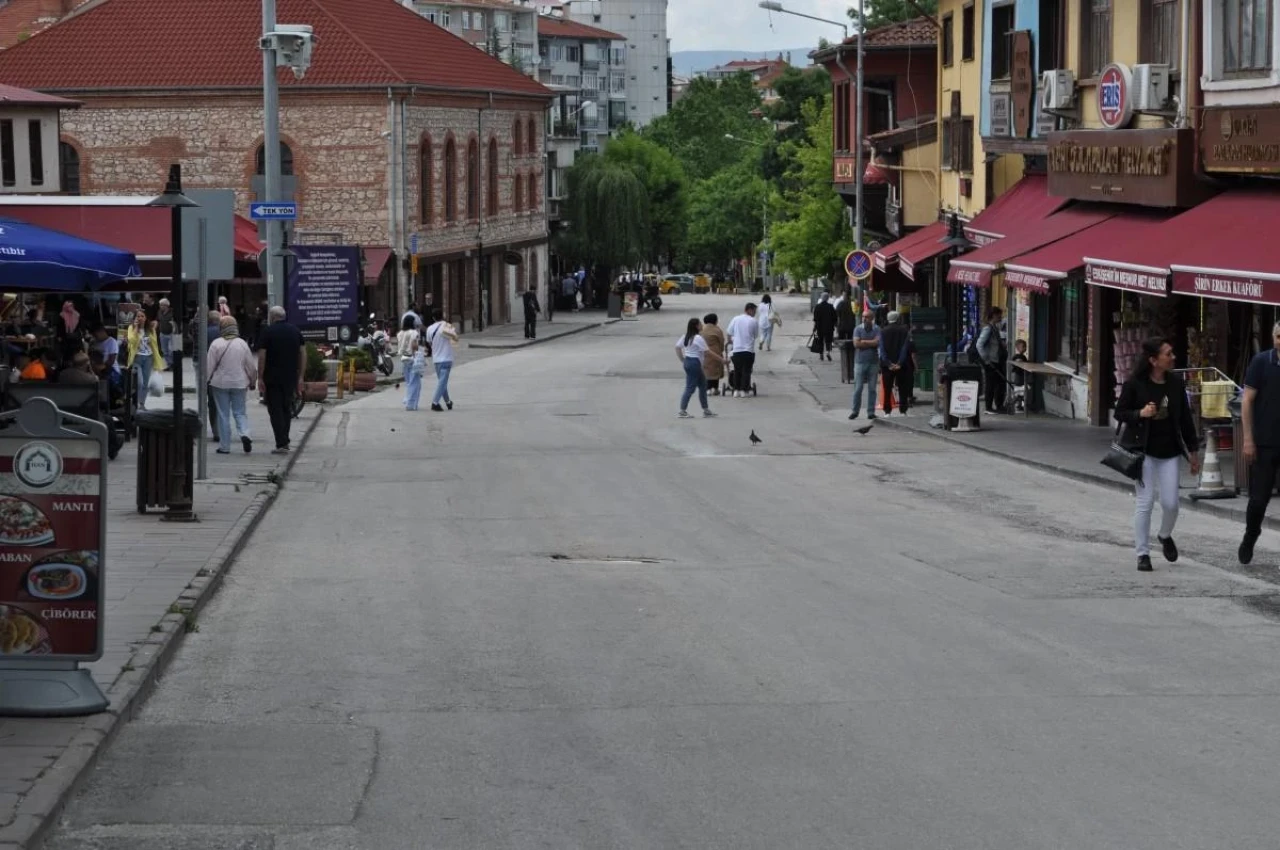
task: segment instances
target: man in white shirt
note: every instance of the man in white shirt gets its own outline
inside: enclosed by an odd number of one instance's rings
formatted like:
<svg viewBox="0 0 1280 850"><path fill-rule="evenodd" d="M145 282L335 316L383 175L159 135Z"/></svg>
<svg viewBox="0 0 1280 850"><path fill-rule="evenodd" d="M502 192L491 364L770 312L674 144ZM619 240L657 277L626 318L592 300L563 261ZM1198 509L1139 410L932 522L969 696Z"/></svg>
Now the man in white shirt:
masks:
<svg viewBox="0 0 1280 850"><path fill-rule="evenodd" d="M750 302L745 305L744 313L737 316L730 322L726 330L726 334L729 340L734 374L734 398L745 398L747 389L751 387L751 376L755 358L755 347L759 332L759 325L756 317L757 305Z"/></svg>
<svg viewBox="0 0 1280 850"><path fill-rule="evenodd" d="M444 321L442 311L437 309L432 311L433 322L424 332L425 342L430 345L431 356L437 377L437 384L431 406L431 411L442 412L441 402L443 401L449 410L453 410L453 403L449 394L448 385L454 358L453 344L457 341L457 333L453 325Z"/></svg>

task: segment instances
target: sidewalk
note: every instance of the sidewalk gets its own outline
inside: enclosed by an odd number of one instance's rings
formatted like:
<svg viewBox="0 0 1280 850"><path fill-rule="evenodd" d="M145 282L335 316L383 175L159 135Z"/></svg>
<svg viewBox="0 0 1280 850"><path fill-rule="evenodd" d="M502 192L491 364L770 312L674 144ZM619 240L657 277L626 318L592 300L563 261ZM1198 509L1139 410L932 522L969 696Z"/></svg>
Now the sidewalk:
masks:
<svg viewBox="0 0 1280 850"><path fill-rule="evenodd" d="M324 409L308 404L291 429L295 452L285 456L271 455L271 432L265 407L251 402L248 410L255 439L253 453L245 455L237 439L232 455L215 455L211 444L208 465L210 479L194 483L196 524L164 524L156 513L138 515L135 502L137 442L128 443L108 469L107 543L104 657L87 667L110 700L108 712L85 718L46 719L0 718L0 850L17 850L31 845L53 822L81 776L91 768L99 751L140 704L187 631L197 629L199 612L279 490L278 482L289 470Z"/></svg>
<svg viewBox="0 0 1280 850"><path fill-rule="evenodd" d="M981 430L973 432L950 432L929 426L933 411L932 394L917 391L917 409L907 416L880 417L878 423L909 430L1076 480L1098 484L1131 493L1133 485L1099 463L1111 444L1113 430L1057 417L1033 414L1029 417L1002 414L983 416ZM847 413L851 410L852 385L839 383L839 363L819 363L807 350L801 349L793 357L793 362L806 362L815 376L813 382L802 382L801 387L825 409ZM1184 464L1181 485L1183 504L1234 519L1243 525L1247 497L1205 501L1191 500L1191 494L1199 484ZM1224 450L1218 456L1224 482L1228 487L1234 486L1234 454ZM1267 517L1266 524L1280 530L1280 518Z"/></svg>
<svg viewBox="0 0 1280 850"><path fill-rule="evenodd" d="M513 307L513 321L507 324L491 326L483 331L460 335L460 342L473 349L511 350L586 331L620 321L616 319L609 319L605 310L593 309L576 312L555 312L552 321L547 321L544 315L539 317L536 330L538 338L531 340L524 338L524 327L522 319L516 315Z"/></svg>

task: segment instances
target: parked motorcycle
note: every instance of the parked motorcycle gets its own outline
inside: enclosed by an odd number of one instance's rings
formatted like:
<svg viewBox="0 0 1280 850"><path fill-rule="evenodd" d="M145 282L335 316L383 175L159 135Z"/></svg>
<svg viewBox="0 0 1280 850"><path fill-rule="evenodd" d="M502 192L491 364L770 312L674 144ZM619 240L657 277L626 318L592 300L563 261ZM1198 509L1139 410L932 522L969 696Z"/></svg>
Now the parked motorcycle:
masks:
<svg viewBox="0 0 1280 850"><path fill-rule="evenodd" d="M360 349L368 352L375 367L385 375L390 376L394 371L394 359L390 350L390 336L374 321L375 316L371 313L369 323L363 328L357 341L357 345Z"/></svg>

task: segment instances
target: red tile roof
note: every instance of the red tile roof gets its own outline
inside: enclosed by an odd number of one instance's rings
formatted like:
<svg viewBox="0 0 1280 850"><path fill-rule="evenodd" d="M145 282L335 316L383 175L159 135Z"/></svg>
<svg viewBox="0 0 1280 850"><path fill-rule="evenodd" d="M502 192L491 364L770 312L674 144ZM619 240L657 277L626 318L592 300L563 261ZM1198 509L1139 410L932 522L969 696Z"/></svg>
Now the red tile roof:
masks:
<svg viewBox="0 0 1280 850"><path fill-rule="evenodd" d="M931 19L922 16L906 21L889 24L866 32L865 37L865 47L883 47L937 44L938 31ZM856 45L856 36L852 36L846 43Z"/></svg>
<svg viewBox="0 0 1280 850"><path fill-rule="evenodd" d="M103 0L0 54L0 80L47 91L158 90L217 88L261 88L260 0ZM405 85L443 89L503 92L551 97L549 89L392 0L279 0L277 21L312 25L317 38L312 67L300 82L285 68L278 75L282 88L325 86L379 87ZM183 32L199 36L179 39L182 48L167 59L156 54Z"/></svg>
<svg viewBox="0 0 1280 850"><path fill-rule="evenodd" d="M80 102L8 85L0 84L0 106L56 106L62 108L77 108Z"/></svg>
<svg viewBox="0 0 1280 850"><path fill-rule="evenodd" d="M19 43L32 35L56 23L71 8L80 4L81 0L9 0L0 7L0 48L7 48Z"/></svg>
<svg viewBox="0 0 1280 850"><path fill-rule="evenodd" d="M621 41L626 41L625 37L616 33L583 24L564 18L548 16L540 16L538 22L538 36L590 39L605 39Z"/></svg>

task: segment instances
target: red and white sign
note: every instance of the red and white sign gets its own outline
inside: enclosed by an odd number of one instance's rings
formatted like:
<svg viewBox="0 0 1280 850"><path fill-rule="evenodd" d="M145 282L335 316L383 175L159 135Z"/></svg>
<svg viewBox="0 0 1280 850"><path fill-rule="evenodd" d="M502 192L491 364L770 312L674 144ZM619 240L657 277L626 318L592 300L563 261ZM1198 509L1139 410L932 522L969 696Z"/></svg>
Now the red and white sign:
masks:
<svg viewBox="0 0 1280 850"><path fill-rule="evenodd" d="M1226 271L1190 270L1173 269L1173 291L1182 294L1261 304L1280 305L1280 278L1265 277Z"/></svg>
<svg viewBox="0 0 1280 850"><path fill-rule="evenodd" d="M1114 266L1088 262L1086 266L1086 280L1087 284L1137 292L1141 294L1164 297L1168 294L1168 276L1163 274L1122 268Z"/></svg>
<svg viewBox="0 0 1280 850"><path fill-rule="evenodd" d="M1050 293L1050 284L1048 279L1038 274L1005 268L1005 282L1009 287L1046 295Z"/></svg>
<svg viewBox="0 0 1280 850"><path fill-rule="evenodd" d="M1106 66L1098 77L1097 92L1097 104L1100 121L1106 129L1119 129L1127 126L1131 120L1133 112L1132 95L1132 76L1128 66L1118 63L1113 63Z"/></svg>
<svg viewBox="0 0 1280 850"><path fill-rule="evenodd" d="M977 415L978 398L980 391L980 383L972 381L956 381L951 384L949 411L950 415L960 418L972 417Z"/></svg>
<svg viewBox="0 0 1280 850"><path fill-rule="evenodd" d="M959 265L953 261L948 271L947 281L954 284L984 287L989 286L992 273L990 269Z"/></svg>

